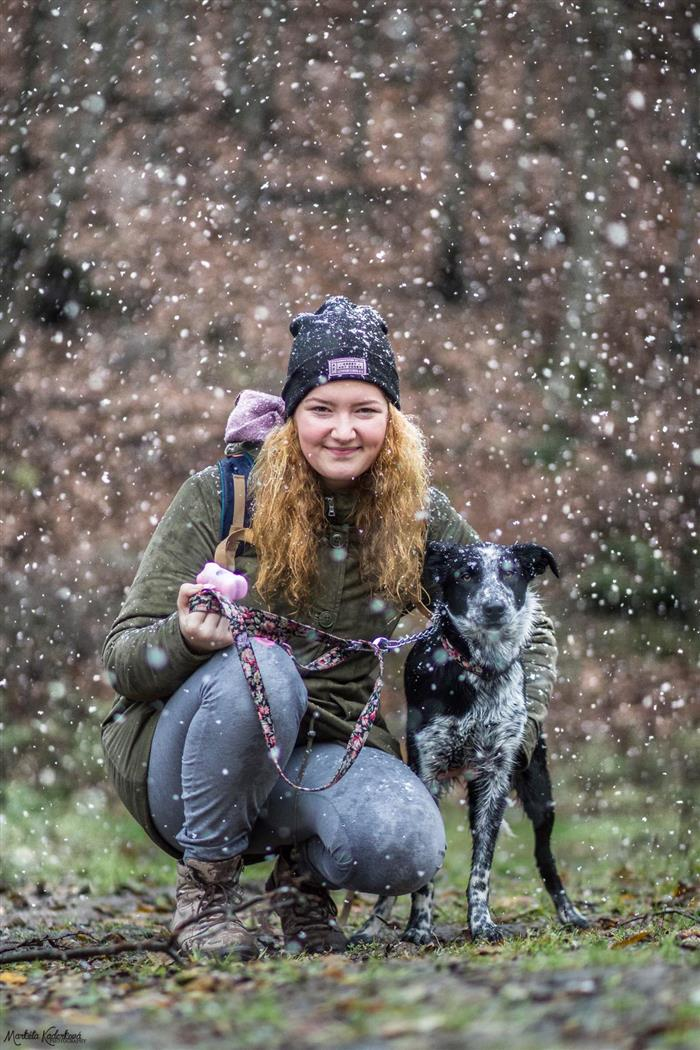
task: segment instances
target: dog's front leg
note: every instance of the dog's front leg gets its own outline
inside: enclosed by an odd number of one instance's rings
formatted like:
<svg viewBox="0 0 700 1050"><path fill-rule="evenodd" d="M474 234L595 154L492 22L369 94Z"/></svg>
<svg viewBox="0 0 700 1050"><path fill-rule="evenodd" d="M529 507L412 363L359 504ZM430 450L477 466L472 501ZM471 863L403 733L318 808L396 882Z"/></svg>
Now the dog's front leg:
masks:
<svg viewBox="0 0 700 1050"><path fill-rule="evenodd" d="M469 784L469 813L473 844L471 872L467 891L468 907L468 921L473 940L501 941L509 933L507 927L500 927L492 920L489 908L489 889L490 875L496 841L506 806L509 783L509 779L503 768L495 774L482 774Z"/></svg>
<svg viewBox="0 0 700 1050"><path fill-rule="evenodd" d="M408 924L400 940L419 945L434 943L434 931L432 922L434 893L434 882L431 881L417 891L413 892L411 896L411 910Z"/></svg>
<svg viewBox="0 0 700 1050"><path fill-rule="evenodd" d="M387 935L390 931L389 921L396 897L392 896L384 896L378 898L368 919L353 935L349 941L350 946L371 943L375 941L387 941Z"/></svg>

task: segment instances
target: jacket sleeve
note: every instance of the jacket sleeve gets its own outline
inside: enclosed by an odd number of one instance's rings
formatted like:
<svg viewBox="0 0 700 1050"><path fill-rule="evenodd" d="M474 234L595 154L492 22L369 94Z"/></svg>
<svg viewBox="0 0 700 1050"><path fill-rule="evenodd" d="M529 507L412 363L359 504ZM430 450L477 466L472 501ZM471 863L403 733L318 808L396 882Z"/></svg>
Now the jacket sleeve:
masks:
<svg viewBox="0 0 700 1050"><path fill-rule="evenodd" d="M525 689L528 718L523 745L528 764L548 710L556 678L558 650L552 620L540 610L534 624L532 632L523 650L522 661L525 678ZM478 534L452 506L446 495L438 489L431 487L428 540L439 540L464 544L479 542Z"/></svg>
<svg viewBox="0 0 700 1050"><path fill-rule="evenodd" d="M211 654L196 654L187 647L180 631L176 607L178 591L183 582L192 582L207 560L211 560L218 540L220 501L217 468L209 468L185 481L159 523L148 545L123 605L105 641L102 656L111 683L118 692L133 702L168 698Z"/></svg>
<svg viewBox="0 0 700 1050"><path fill-rule="evenodd" d="M522 661L525 678L525 689L528 718L522 747L529 763L548 710L556 680L558 651L553 624L550 618L540 610L529 639L523 650Z"/></svg>

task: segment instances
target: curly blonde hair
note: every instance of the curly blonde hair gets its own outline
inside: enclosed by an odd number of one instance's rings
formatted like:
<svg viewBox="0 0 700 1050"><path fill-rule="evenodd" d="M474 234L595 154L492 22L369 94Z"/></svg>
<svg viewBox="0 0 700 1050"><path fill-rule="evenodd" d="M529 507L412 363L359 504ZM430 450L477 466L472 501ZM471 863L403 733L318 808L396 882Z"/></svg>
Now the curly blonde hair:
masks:
<svg viewBox="0 0 700 1050"><path fill-rule="evenodd" d="M421 577L426 536L429 481L428 456L423 432L405 415L390 404L385 441L373 466L356 482L357 496L353 524L361 536L359 574L370 584L371 592L403 608L421 599ZM251 474L254 508L252 524L258 558L257 591L267 601L282 593L297 611L308 606L318 580L320 538L326 529L323 496L319 478L302 453L293 417L267 436Z"/></svg>

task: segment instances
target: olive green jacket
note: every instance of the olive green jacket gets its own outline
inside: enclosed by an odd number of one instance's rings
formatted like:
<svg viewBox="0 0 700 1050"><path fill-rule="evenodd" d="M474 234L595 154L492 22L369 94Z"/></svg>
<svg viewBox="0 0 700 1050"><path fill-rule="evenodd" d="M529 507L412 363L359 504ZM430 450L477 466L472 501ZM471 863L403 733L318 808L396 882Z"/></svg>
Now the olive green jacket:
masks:
<svg viewBox="0 0 700 1050"><path fill-rule="evenodd" d="M220 484L218 467L210 466L185 481L154 532L123 605L104 643L103 660L118 697L100 727L107 771L122 802L151 838L172 857L182 856L161 837L153 823L147 799L147 772L152 738L162 705L211 654L196 654L187 647L179 628L176 604L180 584L193 581L205 562L211 561L220 538ZM359 573L359 537L352 524L353 494L340 492L327 501L327 528L321 544L319 586L312 606L294 617L344 638L391 637L406 610L374 598ZM305 675L310 712L316 715L316 740L346 742L379 671L373 653L359 653L335 668ZM526 751L531 755L539 725L545 716L555 679L557 651L551 621L542 615L523 654L529 715ZM428 539L469 543L479 539L472 527L453 509L445 495L434 487L430 492ZM254 548L246 544L235 565L246 574L250 590L243 604L257 608L266 608L256 590L257 562ZM379 715L366 743L400 757L400 748ZM307 639L292 639L291 646L299 662L307 664L324 652L324 645ZM295 611L281 599L270 606L273 612L289 616ZM308 725L302 725L299 740L305 742ZM257 446L239 446L254 454Z"/></svg>

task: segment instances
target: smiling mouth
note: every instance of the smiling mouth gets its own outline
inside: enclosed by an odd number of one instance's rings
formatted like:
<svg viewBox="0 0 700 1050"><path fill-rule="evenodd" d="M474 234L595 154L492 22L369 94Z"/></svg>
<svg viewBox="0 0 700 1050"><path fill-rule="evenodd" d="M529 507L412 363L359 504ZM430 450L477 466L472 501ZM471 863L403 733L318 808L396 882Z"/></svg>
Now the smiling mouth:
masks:
<svg viewBox="0 0 700 1050"><path fill-rule="evenodd" d="M331 454L343 456L352 454L359 451L359 447L357 448L339 448L325 447Z"/></svg>

